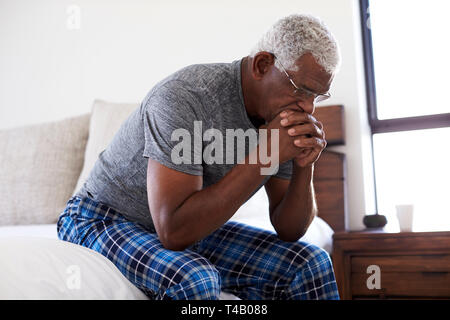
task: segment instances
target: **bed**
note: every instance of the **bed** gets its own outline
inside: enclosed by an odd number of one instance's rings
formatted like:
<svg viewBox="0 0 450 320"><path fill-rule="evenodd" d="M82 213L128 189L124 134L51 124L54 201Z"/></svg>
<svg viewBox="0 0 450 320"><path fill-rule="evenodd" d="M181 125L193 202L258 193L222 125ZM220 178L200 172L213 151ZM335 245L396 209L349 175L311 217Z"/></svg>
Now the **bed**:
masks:
<svg viewBox="0 0 450 320"><path fill-rule="evenodd" d="M2 257L0 264L0 299L139 299L144 300L148 298L127 280L109 260L93 250L57 239L56 224L46 224L10 226L0 226L0 250ZM346 200L345 154L329 151L328 147L345 143L343 124L343 106L336 105L317 108L316 117L323 123L327 137L328 146L315 166L314 181L319 214L315 217L308 230L301 240L314 244L324 249L331 255L333 232L345 230ZM263 187L238 210L231 220L249 224L254 226L273 231L268 215L268 200ZM220 299L238 299L233 295L222 293Z"/></svg>
<svg viewBox="0 0 450 320"><path fill-rule="evenodd" d="M128 281L108 259L90 249L57 239L56 227L53 223L45 225L13 226L0 227L0 252L2 252L2 260L0 264L0 299L148 299L145 295ZM320 218L316 218L302 240L319 246L325 249L330 253L332 248L332 236L333 232L329 225ZM265 222L240 210L233 220L254 225L271 230L271 226L265 226ZM231 294L221 293L221 299L231 300L237 298ZM258 198L264 194L257 194Z"/></svg>

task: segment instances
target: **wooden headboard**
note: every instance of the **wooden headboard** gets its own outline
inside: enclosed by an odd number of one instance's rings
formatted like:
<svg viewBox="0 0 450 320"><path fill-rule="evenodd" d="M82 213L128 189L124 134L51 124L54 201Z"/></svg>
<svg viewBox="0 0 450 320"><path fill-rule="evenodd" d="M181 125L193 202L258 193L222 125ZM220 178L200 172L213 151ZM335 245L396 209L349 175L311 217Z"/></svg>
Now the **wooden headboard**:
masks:
<svg viewBox="0 0 450 320"><path fill-rule="evenodd" d="M323 124L327 142L327 148L322 152L321 156L315 165L314 174L314 182L318 212L318 216L327 222L335 232L345 230L345 218L347 214L346 179L346 158L344 154L328 150L328 146L345 145L345 139L343 106L339 105L333 105L331 106L317 107L313 116Z"/></svg>

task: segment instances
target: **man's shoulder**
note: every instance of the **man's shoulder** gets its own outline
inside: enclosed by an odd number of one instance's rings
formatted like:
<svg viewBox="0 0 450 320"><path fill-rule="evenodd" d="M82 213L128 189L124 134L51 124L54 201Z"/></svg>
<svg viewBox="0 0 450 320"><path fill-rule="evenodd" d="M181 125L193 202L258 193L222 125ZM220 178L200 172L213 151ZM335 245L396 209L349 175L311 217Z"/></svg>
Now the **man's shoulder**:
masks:
<svg viewBox="0 0 450 320"><path fill-rule="evenodd" d="M210 98L214 97L214 93L220 94L226 87L234 85L234 72L233 63L208 63L206 64L193 64L185 67L168 76L159 82L151 89L146 98L146 101L159 98L168 99L172 98L176 99L185 98L190 98L197 101L201 100L206 95Z"/></svg>
<svg viewBox="0 0 450 320"><path fill-rule="evenodd" d="M200 64L192 64L185 67L181 69L174 73L174 75L178 75L177 74L181 75L187 73L187 74L192 73L215 73L228 72L231 70L233 63L204 63Z"/></svg>
<svg viewBox="0 0 450 320"><path fill-rule="evenodd" d="M193 88L207 88L221 82L229 82L233 80L233 63L207 63L205 64L194 64L184 67L165 79L161 84L165 86L185 86Z"/></svg>

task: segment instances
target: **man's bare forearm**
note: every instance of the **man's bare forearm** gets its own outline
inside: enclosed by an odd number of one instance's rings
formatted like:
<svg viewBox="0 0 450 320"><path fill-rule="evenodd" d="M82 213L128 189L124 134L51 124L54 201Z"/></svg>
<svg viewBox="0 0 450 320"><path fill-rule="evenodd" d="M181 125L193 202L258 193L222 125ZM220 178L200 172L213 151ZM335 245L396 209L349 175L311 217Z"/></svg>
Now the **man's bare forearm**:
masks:
<svg viewBox="0 0 450 320"><path fill-rule="evenodd" d="M280 239L287 241L296 241L305 233L317 212L314 188L313 183L313 178L314 164L302 168L294 164L293 167L293 174L287 191L284 197L271 213L271 221Z"/></svg>
<svg viewBox="0 0 450 320"><path fill-rule="evenodd" d="M178 250L182 250L197 241L208 235L228 221L239 208L248 198L252 193L263 181L265 177L260 171L263 166L259 164L249 164L248 155L243 164L239 164L234 167L218 182L208 187L194 193L183 202L170 216L171 222L171 240L172 246ZM258 152L258 148L255 148L253 152Z"/></svg>

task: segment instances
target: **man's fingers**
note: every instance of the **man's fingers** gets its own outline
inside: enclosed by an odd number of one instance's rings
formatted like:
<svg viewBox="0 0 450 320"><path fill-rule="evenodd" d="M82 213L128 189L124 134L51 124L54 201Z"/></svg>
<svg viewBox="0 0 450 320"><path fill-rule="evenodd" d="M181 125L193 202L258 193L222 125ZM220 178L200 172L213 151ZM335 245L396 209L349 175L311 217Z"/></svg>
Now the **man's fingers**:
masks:
<svg viewBox="0 0 450 320"><path fill-rule="evenodd" d="M294 140L294 144L299 147L306 148L318 148L323 149L325 148L327 144L326 140L320 138L314 137L309 138L303 137L298 137Z"/></svg>
<svg viewBox="0 0 450 320"><path fill-rule="evenodd" d="M324 138L324 134L322 130L318 127L314 125L311 123L304 123L306 124L291 126L288 130L288 134L291 136L309 135L309 137L314 136L318 137L319 138Z"/></svg>
<svg viewBox="0 0 450 320"><path fill-rule="evenodd" d="M290 125L306 123L313 122L313 123L318 121L310 114L304 112L284 111L280 114L281 118L280 124L285 127Z"/></svg>
<svg viewBox="0 0 450 320"><path fill-rule="evenodd" d="M304 167L313 163L317 161L321 153L321 150L319 149L307 149L309 150L308 154L298 156L296 159L297 161L297 163L299 163L301 167Z"/></svg>
<svg viewBox="0 0 450 320"><path fill-rule="evenodd" d="M288 125L290 125L298 123L313 122L317 120L311 115L307 113L300 111L286 110L282 112L281 111L280 115L283 120L285 119L288 120L283 123L288 123Z"/></svg>
<svg viewBox="0 0 450 320"><path fill-rule="evenodd" d="M297 156L300 158L304 158L308 156L312 153L314 149L312 148L303 148L302 150L301 148L300 154Z"/></svg>
<svg viewBox="0 0 450 320"><path fill-rule="evenodd" d="M319 121L318 121L311 115L304 112L299 112L288 110L287 111L283 111L280 115L281 116L280 123L283 127L287 127L295 125L313 124L314 125L318 128L319 128L322 133L323 131L323 124Z"/></svg>
<svg viewBox="0 0 450 320"><path fill-rule="evenodd" d="M323 132L323 124L319 121L316 122L316 123Z"/></svg>

